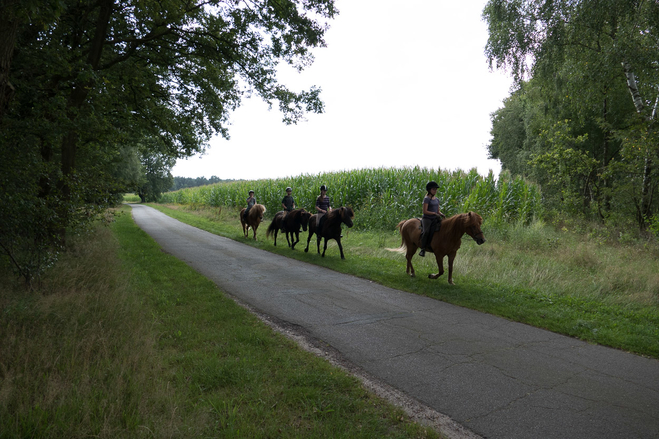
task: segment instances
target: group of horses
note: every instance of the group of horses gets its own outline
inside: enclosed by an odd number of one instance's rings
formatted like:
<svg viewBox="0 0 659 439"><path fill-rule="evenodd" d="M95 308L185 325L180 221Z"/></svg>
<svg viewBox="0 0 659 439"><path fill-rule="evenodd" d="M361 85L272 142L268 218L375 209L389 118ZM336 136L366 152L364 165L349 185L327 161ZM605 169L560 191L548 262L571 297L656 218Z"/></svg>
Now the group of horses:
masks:
<svg viewBox="0 0 659 439"><path fill-rule="evenodd" d="M300 227L304 231L309 231L305 252L308 252L311 239L316 234L317 242L317 250L320 255L320 243L324 238L323 258L327 247L328 240L334 239L337 243L340 251L341 259L345 259L341 239L342 225L353 227L354 211L348 207L340 207L329 212L321 222L321 229L317 226L318 215L312 214L304 209L297 209L287 213L281 211L276 213L266 232L266 238L274 234L274 243L276 247L277 235L281 230L285 234L289 248L294 249L299 240ZM461 239L466 233L480 246L485 240L481 227L483 219L475 211L452 216L441 221L441 226L438 232L434 233L426 251L434 253L439 271L428 276L431 279L436 279L444 274L443 257L448 256L448 282L453 285L453 265L456 254L461 245ZM399 248L387 250L405 254L407 262L406 273L414 278L415 273L411 260L420 246L421 236L421 221L418 217L401 221L397 226L401 235L401 244ZM250 227L253 232L253 237L256 241L256 232L266 210L265 206L256 203L245 216L245 209L241 210L240 217L244 235L248 238Z"/></svg>
<svg viewBox="0 0 659 439"><path fill-rule="evenodd" d="M342 259L345 259L341 240L342 236L341 232L343 223L349 228L353 226L354 212L350 207L341 207L328 212L322 220L319 228L317 223L318 215L309 212L302 208L287 213L282 211L276 213L266 232L266 238L274 234L274 246L277 242L277 236L280 231L284 232L287 240L288 246L294 249L299 240L300 227L304 231L309 231L305 252L308 252L311 239L315 234L317 238L317 250L320 255L320 241L324 239L323 257L325 256L328 240L334 239L338 245ZM240 217L244 235L248 237L250 227L253 232L253 237L256 241L256 232L265 212L265 206L256 203L245 217L244 213L245 209L241 210Z"/></svg>

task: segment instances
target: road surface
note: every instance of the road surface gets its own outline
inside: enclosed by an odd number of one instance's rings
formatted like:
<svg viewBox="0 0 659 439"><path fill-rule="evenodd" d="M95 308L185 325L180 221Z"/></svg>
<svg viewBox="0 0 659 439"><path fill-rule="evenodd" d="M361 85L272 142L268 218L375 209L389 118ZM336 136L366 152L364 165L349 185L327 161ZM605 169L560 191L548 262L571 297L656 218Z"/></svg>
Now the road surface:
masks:
<svg viewBox="0 0 659 439"><path fill-rule="evenodd" d="M318 345L327 345L355 368L387 384L455 421L454 436L515 439L585 438L602 439L659 438L659 361L588 343L522 324L390 288L365 280L267 252L188 226L147 206L132 205L135 222L159 243L162 248L216 283L221 289L259 312L299 330Z"/></svg>

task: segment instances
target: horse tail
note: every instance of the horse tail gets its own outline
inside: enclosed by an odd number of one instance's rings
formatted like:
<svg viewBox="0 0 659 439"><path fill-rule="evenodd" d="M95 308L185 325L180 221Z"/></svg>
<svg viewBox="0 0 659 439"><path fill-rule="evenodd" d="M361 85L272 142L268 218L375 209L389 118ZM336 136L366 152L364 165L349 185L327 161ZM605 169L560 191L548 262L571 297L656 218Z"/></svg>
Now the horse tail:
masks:
<svg viewBox="0 0 659 439"><path fill-rule="evenodd" d="M403 225L405 224L407 220L402 220L397 224L396 228L400 230L401 236L401 244L399 248L384 248L387 250L392 252L401 253L401 254L406 252L407 246L406 246L402 230Z"/></svg>
<svg viewBox="0 0 659 439"><path fill-rule="evenodd" d="M276 227L276 216L272 221L268 227L266 231L266 238L267 238L275 231Z"/></svg>

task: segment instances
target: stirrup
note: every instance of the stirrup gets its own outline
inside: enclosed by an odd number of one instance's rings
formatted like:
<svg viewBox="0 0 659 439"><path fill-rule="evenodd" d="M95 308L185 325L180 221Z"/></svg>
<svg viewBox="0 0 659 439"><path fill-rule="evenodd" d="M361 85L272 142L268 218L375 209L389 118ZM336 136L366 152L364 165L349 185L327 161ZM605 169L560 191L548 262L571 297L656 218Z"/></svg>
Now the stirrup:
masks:
<svg viewBox="0 0 659 439"><path fill-rule="evenodd" d="M419 256L421 257L425 257L425 249L421 249L420 253L419 251Z"/></svg>

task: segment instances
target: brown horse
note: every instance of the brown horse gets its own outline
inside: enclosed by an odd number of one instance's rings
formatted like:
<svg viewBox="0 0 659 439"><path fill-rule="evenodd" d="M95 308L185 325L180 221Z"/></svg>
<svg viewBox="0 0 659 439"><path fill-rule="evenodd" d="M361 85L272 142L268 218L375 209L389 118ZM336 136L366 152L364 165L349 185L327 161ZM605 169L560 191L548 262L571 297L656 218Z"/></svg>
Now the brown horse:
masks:
<svg viewBox="0 0 659 439"><path fill-rule="evenodd" d="M353 226L354 213L352 209L348 207L341 207L326 214L325 218L322 222L322 231L318 233L316 224L318 215L313 215L309 220L309 234L305 251L308 252L311 237L316 233L317 239L317 250L320 255L320 243L322 238L324 238L324 248L321 256L324 257L327 246L328 239L335 239L340 249L341 259L345 259L341 242L341 225L344 224L349 228Z"/></svg>
<svg viewBox="0 0 659 439"><path fill-rule="evenodd" d="M244 235L247 239L249 228L252 227L254 240L256 240L256 232L260 224L263 219L263 215L266 210L265 206L259 204L255 204L250 210L247 215L247 220L244 215L246 208L243 208L240 212L240 219Z"/></svg>
<svg viewBox="0 0 659 439"><path fill-rule="evenodd" d="M433 235L429 250L435 254L439 272L428 276L431 279L436 279L444 273L443 262L444 256L448 256L448 268L449 272L448 283L453 285L453 264L457 251L461 245L461 238L466 233L475 240L478 245L484 244L485 239L481 230L482 220L481 216L473 212L456 215L441 221L441 229ZM401 253L406 251L407 267L406 272L414 278L415 274L411 261L420 244L421 230L421 219L413 218L401 222L396 226L400 230L402 241L401 246L397 249L387 249Z"/></svg>
<svg viewBox="0 0 659 439"><path fill-rule="evenodd" d="M286 216L284 211L277 212L267 230L266 237L268 237L274 233L274 244L276 247L277 235L280 230L284 229L288 245L292 250L299 241L300 226L304 232L307 230L309 219L312 215L304 209L297 209L290 212ZM289 238L289 232L290 234L290 241Z"/></svg>

